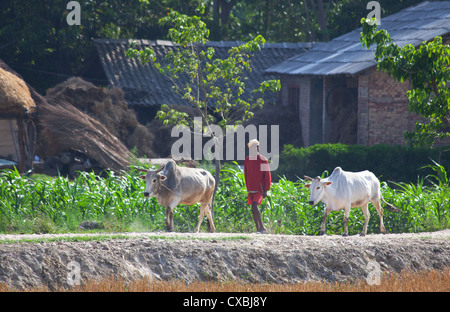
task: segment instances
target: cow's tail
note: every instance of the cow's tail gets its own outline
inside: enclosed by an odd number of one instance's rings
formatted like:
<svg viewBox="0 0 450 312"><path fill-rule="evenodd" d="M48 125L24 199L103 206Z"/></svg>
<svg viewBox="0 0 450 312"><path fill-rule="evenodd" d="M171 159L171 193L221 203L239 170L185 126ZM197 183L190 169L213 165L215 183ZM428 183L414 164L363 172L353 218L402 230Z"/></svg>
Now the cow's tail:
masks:
<svg viewBox="0 0 450 312"><path fill-rule="evenodd" d="M387 207L390 211L397 212L397 213L400 212L400 209L397 208L391 204L385 201L386 200L382 197L384 196L381 196L382 201L387 205Z"/></svg>

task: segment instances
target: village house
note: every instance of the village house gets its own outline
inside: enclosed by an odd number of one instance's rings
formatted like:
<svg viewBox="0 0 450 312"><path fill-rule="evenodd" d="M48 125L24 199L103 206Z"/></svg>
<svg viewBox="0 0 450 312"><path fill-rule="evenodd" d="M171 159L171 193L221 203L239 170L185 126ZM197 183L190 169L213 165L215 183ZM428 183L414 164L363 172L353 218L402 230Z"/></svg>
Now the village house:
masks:
<svg viewBox="0 0 450 312"><path fill-rule="evenodd" d="M247 90L256 89L261 81L277 78L281 80L281 90L277 95L273 94L265 103L275 103L297 118L296 126L300 129L292 129L292 122L288 125L293 136L301 136L300 142L304 147L320 143L337 143L371 145L383 143L393 145L405 145L404 133L413 129L420 117L408 111L408 100L406 94L410 87L408 81L401 83L396 81L383 72L379 72L374 57L375 45L368 50L360 42L360 28L327 42L307 43L266 43L261 52L255 54L252 64L253 70L248 73ZM172 88L173 83L153 66L147 65L143 66L138 60L125 58L125 54L131 42L136 42L138 50L151 46L160 60L169 51L175 49L170 41L157 40L97 39L95 41L100 61L110 86L121 88L124 92L128 106L136 111L140 122L144 123L152 119L161 104L176 105L184 105L188 104ZM424 2L387 17L381 16L381 28L386 29L394 41L401 46L411 44L417 47L424 41L428 41L439 35L447 42L450 34L450 2L446 1L440 2ZM230 48L242 42L208 42L207 46L215 47L217 57L225 58Z"/></svg>
<svg viewBox="0 0 450 312"><path fill-rule="evenodd" d="M34 101L26 83L0 59L0 169L16 167L22 173L32 169L36 136L35 120L37 107Z"/></svg>
<svg viewBox="0 0 450 312"><path fill-rule="evenodd" d="M408 81L400 84L383 72L378 71L374 57L375 45L369 51L360 43L360 28L325 43L318 43L309 51L267 69L266 74L279 75L282 87L279 104L284 107L292 107L296 109L302 130L303 142L305 146L321 143L336 143L372 145L382 143L393 145L405 145L404 132L413 129L419 117L409 112L406 93L410 86ZM444 42L448 42L450 31L450 2L424 2L387 17L381 16L381 23L379 27L387 30L394 42L401 46L410 44L416 47L425 42L442 35Z"/></svg>
<svg viewBox="0 0 450 312"><path fill-rule="evenodd" d="M151 64L143 65L136 59L130 59L124 56L133 41L138 49L144 49L148 47L154 50L158 60L162 60L169 51L173 51L175 47L173 42L162 40L106 39L96 39L94 40L103 69L111 87L118 87L123 90L128 106L136 111L141 123L149 120L145 118L152 118L162 104L183 106L188 104L182 97L173 90L173 82L162 74ZM246 73L246 91L249 95L251 90L258 88L261 82L279 77L265 73L265 69L305 52L311 47L311 43L266 43L261 51L255 53L251 60L252 71ZM244 43L236 41L208 41L205 47L214 47L216 57L227 58L229 49ZM266 102L273 103L277 102L277 95L271 94Z"/></svg>

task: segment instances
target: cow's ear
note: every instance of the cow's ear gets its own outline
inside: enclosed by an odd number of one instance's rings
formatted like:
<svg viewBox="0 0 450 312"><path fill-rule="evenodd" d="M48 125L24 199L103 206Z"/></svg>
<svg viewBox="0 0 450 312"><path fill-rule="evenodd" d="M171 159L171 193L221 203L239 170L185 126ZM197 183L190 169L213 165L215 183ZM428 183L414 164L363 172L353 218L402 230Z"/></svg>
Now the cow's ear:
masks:
<svg viewBox="0 0 450 312"><path fill-rule="evenodd" d="M167 179L167 177L165 175L159 174L160 179L163 181Z"/></svg>
<svg viewBox="0 0 450 312"><path fill-rule="evenodd" d="M139 178L145 180L146 178L146 176L145 175L141 175L140 177L139 175Z"/></svg>
<svg viewBox="0 0 450 312"><path fill-rule="evenodd" d="M310 188L311 184L305 184L304 187L309 188Z"/></svg>
<svg viewBox="0 0 450 312"><path fill-rule="evenodd" d="M326 182L325 185L326 186L330 185L334 182L328 181L330 182Z"/></svg>

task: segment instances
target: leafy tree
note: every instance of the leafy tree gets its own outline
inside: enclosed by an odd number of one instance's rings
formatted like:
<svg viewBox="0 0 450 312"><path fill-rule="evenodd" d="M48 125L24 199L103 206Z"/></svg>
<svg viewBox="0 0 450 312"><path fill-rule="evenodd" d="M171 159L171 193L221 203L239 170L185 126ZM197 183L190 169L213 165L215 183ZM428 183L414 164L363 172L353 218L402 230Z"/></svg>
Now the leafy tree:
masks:
<svg viewBox="0 0 450 312"><path fill-rule="evenodd" d="M240 40L247 41L260 35L272 42L322 41L341 35L359 26L359 17L367 13L366 7L367 1L343 0L307 0L297 1L275 0L161 0L157 1L145 0L101 0L79 1L81 8L81 25L68 26L65 18L69 12L66 7L69 0L45 0L35 1L13 0L2 0L0 14L0 57L22 75L26 81L41 92L71 76L76 75L98 83L106 83L101 70L96 70L98 60L93 38L109 38L113 39L126 38L164 39L168 27L157 22L173 9L187 15L197 14L211 31L210 40ZM382 15L390 14L423 0L400 0L382 3ZM202 4L206 9L200 14L195 9Z"/></svg>
<svg viewBox="0 0 450 312"><path fill-rule="evenodd" d="M46 0L34 1L12 0L2 0L0 12L0 57L22 75L26 81L41 92L73 75L82 76L86 78L98 79L96 72L92 70L92 66L95 62L97 53L92 39L97 38L138 38L161 39L166 30L158 24L158 20L169 12L171 7L181 7L183 12L192 13L202 0L195 0L186 1L178 0L164 0L160 1L140 0L104 0L79 1L81 6L81 25L69 26L66 21L67 14L71 11L66 9L68 0Z"/></svg>
<svg viewBox="0 0 450 312"><path fill-rule="evenodd" d="M220 167L221 143L223 139L218 131L215 132L213 123L220 127L225 134L226 125L237 125L253 116L253 110L264 105L261 94L268 90L275 91L281 86L278 80L263 81L257 90L251 92L252 96L248 98L249 93L245 91L246 72L251 70L251 64L250 60L253 53L261 49L265 41L263 37L259 36L248 42L230 49L228 58L223 59L216 57L214 48L205 46L208 40L209 30L199 16L189 16L172 11L168 16L160 20L160 24L172 26L168 32L168 36L176 45L176 49L170 52L162 59L157 59L153 50L148 47L140 51L133 47L127 51L127 56L138 58L144 64L151 63L172 81L174 90L198 111L202 118L203 132L211 136L215 143L216 189L220 181ZM162 105L161 109L157 114L157 118L163 119L165 124L169 123L189 125L194 128L194 120L190 120L188 115L170 108L166 105Z"/></svg>
<svg viewBox="0 0 450 312"><path fill-rule="evenodd" d="M410 44L401 47L391 40L388 32L383 29L377 31L377 25L373 20L361 19L363 30L361 34L361 43L368 48L376 43L375 59L378 63L378 69L382 70L398 81L403 82L408 79L411 84L411 89L407 93L409 101L409 110L426 118L429 122L425 123L417 122L413 132L407 132L404 137L412 144L416 146L433 146L435 138L449 137L450 121L450 91L448 87L450 80L450 45L443 44L442 37L438 36L429 42L424 42L417 48Z"/></svg>

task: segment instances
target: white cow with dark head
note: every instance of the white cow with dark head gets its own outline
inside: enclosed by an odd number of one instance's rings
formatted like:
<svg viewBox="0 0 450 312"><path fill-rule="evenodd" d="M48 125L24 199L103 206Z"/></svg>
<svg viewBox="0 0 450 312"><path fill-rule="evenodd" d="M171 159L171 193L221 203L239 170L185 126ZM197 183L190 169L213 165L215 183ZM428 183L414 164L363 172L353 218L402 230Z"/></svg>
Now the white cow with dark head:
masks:
<svg viewBox="0 0 450 312"><path fill-rule="evenodd" d="M383 222L383 211L380 203L383 201L391 211L399 212L400 210L385 201L382 196L380 189L380 182L373 173L369 171L355 172L347 172L338 167L336 167L328 178L321 179L320 177L313 178L306 176L304 178L312 183L304 185L310 189L310 194L309 205L315 205L321 201L326 205L322 224L321 226L320 235L325 234L325 222L330 211L338 211L344 209L344 236L348 236L348 219L351 208L361 207L365 220L361 236L367 235L367 227L370 217L368 206L369 202L373 203L378 213L380 220L380 231L385 234L385 228Z"/></svg>

